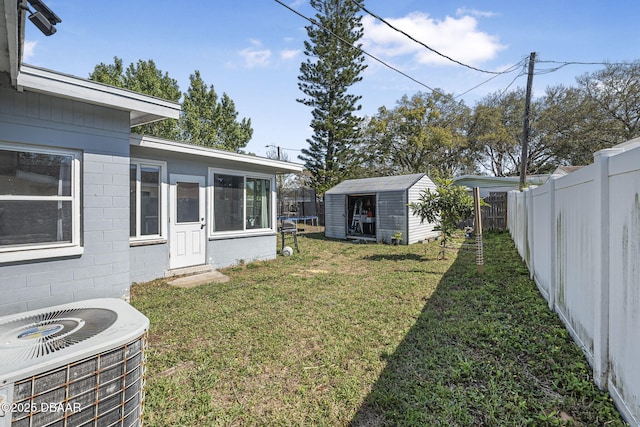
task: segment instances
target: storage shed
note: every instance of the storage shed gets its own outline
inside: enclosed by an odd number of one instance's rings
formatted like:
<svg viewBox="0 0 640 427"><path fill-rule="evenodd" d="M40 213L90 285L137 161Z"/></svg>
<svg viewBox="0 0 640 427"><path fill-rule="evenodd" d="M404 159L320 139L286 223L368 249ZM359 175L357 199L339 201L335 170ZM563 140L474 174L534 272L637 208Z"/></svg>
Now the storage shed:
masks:
<svg viewBox="0 0 640 427"><path fill-rule="evenodd" d="M402 237L401 244L409 244L437 237L440 232L434 231L435 223L421 222L419 217L414 215L408 204L419 200L420 193L428 188L435 189L436 185L424 174L405 175L346 180L325 192L325 236L330 238L351 239L389 243L398 231Z"/></svg>

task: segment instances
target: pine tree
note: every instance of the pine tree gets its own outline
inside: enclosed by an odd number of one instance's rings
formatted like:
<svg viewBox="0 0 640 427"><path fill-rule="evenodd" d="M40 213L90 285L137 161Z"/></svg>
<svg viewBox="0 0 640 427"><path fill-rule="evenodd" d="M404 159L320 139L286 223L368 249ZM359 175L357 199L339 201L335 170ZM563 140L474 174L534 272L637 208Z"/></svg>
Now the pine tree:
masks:
<svg viewBox="0 0 640 427"><path fill-rule="evenodd" d="M238 112L236 111L234 102L224 92L220 100L212 84L209 88L201 78L200 72L196 70L190 77L190 86L185 95L182 108L183 112L179 125L182 133L181 138L185 141L197 145L201 145L236 152L246 146L252 136L251 120L244 117L241 121L237 121Z"/></svg>
<svg viewBox="0 0 640 427"><path fill-rule="evenodd" d="M190 86L184 97L180 120L168 119L136 127L134 132L143 134L231 151L239 152L248 143L252 136L251 119L237 120L238 114L233 101L225 92L220 99L214 89L213 85L209 86L203 81L197 69L190 77ZM115 57L113 64L99 63L88 77L92 80L177 102L182 96L177 81L157 68L153 60L144 61L140 60L135 64L131 64L124 70L122 59Z"/></svg>
<svg viewBox="0 0 640 427"><path fill-rule="evenodd" d="M114 64L99 63L88 77L92 80L127 89L148 95L172 101L178 102L182 95L176 80L157 68L153 60L144 61L140 59L135 65L131 63L125 71L123 67L122 58L114 57ZM156 136L168 139L176 139L179 133L176 119L166 119L160 121L139 126L134 129L136 133Z"/></svg>
<svg viewBox="0 0 640 427"><path fill-rule="evenodd" d="M307 97L297 101L313 108L311 126L315 134L308 140L309 148L303 149L300 157L311 174L311 186L320 194L349 176L355 154L354 148L360 139L360 118L352 114L362 108L358 103L361 97L347 92L352 85L362 80L361 74L366 67L364 63L364 54L358 49L362 44L357 44L363 35L361 16L357 15L359 9L355 2L348 0L311 0L311 6L318 12L315 16L317 25L311 25L306 27L309 40L304 43L307 60L301 64L298 87Z"/></svg>

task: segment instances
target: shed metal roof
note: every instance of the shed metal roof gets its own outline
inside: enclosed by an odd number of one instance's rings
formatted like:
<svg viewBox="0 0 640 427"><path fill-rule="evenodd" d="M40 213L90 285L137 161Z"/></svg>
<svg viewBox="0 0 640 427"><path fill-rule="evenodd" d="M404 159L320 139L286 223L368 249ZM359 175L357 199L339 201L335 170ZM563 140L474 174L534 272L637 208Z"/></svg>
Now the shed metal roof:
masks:
<svg viewBox="0 0 640 427"><path fill-rule="evenodd" d="M406 190L411 187L421 179L426 176L423 172L419 174L402 175L346 180L338 184L326 192L326 194L360 194Z"/></svg>

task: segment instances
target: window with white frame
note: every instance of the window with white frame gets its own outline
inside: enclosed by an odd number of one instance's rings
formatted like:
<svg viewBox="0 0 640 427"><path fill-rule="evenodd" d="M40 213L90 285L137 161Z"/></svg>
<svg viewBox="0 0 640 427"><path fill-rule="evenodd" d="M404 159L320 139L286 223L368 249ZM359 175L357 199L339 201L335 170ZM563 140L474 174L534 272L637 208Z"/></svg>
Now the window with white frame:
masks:
<svg viewBox="0 0 640 427"><path fill-rule="evenodd" d="M60 149L34 148L0 143L0 252L25 250L52 249L63 247L80 246L80 211L79 188L80 174L79 170L80 156L78 152Z"/></svg>
<svg viewBox="0 0 640 427"><path fill-rule="evenodd" d="M271 190L272 182L270 177L257 175L245 175L237 172L219 171L210 171L210 182L212 182L213 201L212 228L212 233L231 232L240 232L250 230L270 230L272 226L272 194Z"/></svg>
<svg viewBox="0 0 640 427"><path fill-rule="evenodd" d="M166 198L166 166L164 162L132 159L130 165L130 236L131 240L166 239L166 210L164 206Z"/></svg>

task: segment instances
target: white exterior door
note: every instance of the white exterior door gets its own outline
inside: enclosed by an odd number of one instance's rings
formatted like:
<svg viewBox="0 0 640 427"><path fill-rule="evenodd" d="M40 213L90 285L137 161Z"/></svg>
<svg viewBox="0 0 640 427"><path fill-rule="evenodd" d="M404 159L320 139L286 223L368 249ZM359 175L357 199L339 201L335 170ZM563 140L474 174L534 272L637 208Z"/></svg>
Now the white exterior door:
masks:
<svg viewBox="0 0 640 427"><path fill-rule="evenodd" d="M206 259L205 254L206 243L205 204L205 176L198 176L171 174L170 179L170 198L171 202L170 225L170 269L173 269L204 264Z"/></svg>

